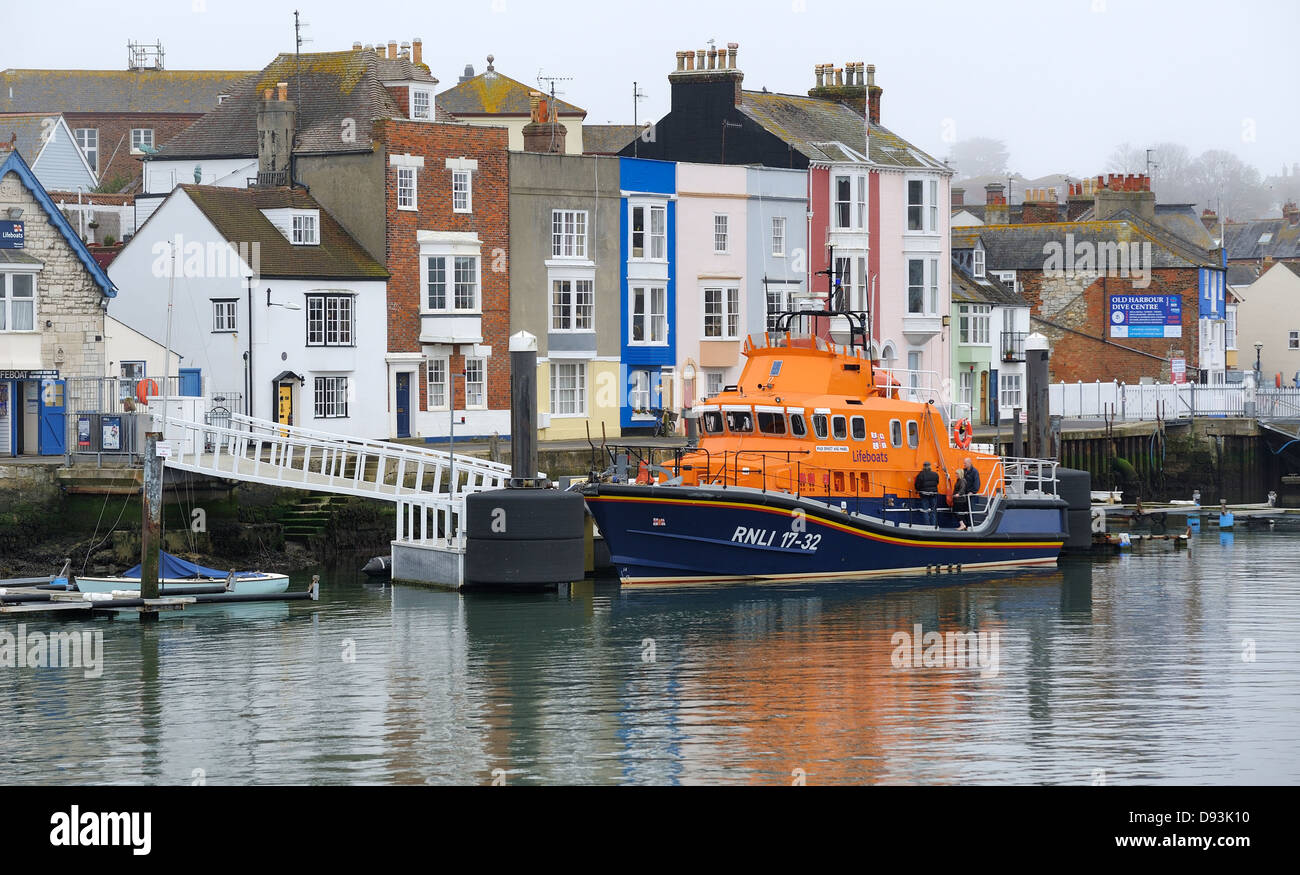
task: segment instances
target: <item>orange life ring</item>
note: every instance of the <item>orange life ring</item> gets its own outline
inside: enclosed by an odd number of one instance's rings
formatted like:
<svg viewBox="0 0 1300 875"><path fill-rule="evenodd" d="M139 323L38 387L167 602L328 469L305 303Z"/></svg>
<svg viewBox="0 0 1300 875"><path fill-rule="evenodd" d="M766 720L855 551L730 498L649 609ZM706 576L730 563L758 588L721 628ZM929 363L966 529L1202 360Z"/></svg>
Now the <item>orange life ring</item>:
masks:
<svg viewBox="0 0 1300 875"><path fill-rule="evenodd" d="M961 419L954 424L953 435L954 444L959 448L964 450L970 447L973 435L973 428L969 419Z"/></svg>
<svg viewBox="0 0 1300 875"><path fill-rule="evenodd" d="M136 389L136 396L141 404L147 405L149 397L159 395L158 384L152 379L145 379L137 382Z"/></svg>

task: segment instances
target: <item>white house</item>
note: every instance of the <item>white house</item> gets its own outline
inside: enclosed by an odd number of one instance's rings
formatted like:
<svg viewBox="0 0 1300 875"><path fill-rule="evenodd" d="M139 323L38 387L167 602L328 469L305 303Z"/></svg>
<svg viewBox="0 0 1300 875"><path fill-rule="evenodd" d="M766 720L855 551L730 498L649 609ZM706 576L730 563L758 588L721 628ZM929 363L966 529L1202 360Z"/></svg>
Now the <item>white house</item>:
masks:
<svg viewBox="0 0 1300 875"><path fill-rule="evenodd" d="M171 346L185 354L185 366L200 369L208 394L244 399L237 407L259 418L360 437L384 437L387 433L384 354L387 328L386 271L304 189L279 187L239 189L182 184L168 196L113 262L109 270L122 292L110 308L110 316L150 339L166 338L169 293L174 301L171 314Z"/></svg>

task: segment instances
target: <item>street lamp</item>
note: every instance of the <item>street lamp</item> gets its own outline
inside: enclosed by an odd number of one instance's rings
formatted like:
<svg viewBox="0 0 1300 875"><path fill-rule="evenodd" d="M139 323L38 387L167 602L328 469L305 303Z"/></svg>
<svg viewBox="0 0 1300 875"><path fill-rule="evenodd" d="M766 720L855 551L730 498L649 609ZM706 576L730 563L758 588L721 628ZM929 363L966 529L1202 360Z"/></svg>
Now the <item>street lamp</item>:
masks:
<svg viewBox="0 0 1300 875"><path fill-rule="evenodd" d="M1262 342L1257 341L1253 344L1256 350L1255 375L1256 385L1258 386L1262 378L1261 358Z"/></svg>
<svg viewBox="0 0 1300 875"><path fill-rule="evenodd" d="M281 307L293 311L298 311L302 309L299 304L292 302L283 303L271 301L271 290L268 286L267 291L267 307Z"/></svg>

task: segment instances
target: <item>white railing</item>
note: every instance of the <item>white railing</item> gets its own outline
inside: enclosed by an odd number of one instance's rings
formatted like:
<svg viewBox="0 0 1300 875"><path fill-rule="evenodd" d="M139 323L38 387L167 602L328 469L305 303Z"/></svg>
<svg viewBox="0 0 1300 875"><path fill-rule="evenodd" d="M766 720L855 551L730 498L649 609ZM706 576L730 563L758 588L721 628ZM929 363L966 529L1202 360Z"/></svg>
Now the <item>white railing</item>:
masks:
<svg viewBox="0 0 1300 875"><path fill-rule="evenodd" d="M397 506L395 540L401 542L432 545L447 548L464 550L466 527L465 522L465 504L463 500L430 504L423 500L412 501L403 499L398 501Z"/></svg>
<svg viewBox="0 0 1300 875"><path fill-rule="evenodd" d="M876 382L892 390L896 388L900 400L924 403L933 401L940 410L946 427L950 423L963 418L972 419L972 409L970 404L952 401L944 380L937 372L921 370L875 368Z"/></svg>
<svg viewBox="0 0 1300 875"><path fill-rule="evenodd" d="M1261 418L1300 418L1300 389L1293 388L1253 390L1240 385L1166 384L1130 384L1100 381L1092 383L1054 383L1049 386L1050 412L1068 419L1112 418L1118 421L1169 420L1196 417L1246 417L1252 397L1255 402L1255 415Z"/></svg>
<svg viewBox="0 0 1300 875"><path fill-rule="evenodd" d="M1059 463L1055 460L1018 457L1003 457L1000 461L1004 492L1016 496L1057 495L1057 470Z"/></svg>

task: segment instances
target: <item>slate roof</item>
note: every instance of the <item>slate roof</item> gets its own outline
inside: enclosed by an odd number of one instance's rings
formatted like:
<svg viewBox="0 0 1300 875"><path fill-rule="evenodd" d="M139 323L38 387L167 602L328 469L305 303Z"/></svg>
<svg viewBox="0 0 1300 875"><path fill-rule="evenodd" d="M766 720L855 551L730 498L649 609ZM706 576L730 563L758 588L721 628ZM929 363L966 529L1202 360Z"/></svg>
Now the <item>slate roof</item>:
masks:
<svg viewBox="0 0 1300 875"><path fill-rule="evenodd" d="M389 273L374 259L305 190L298 188L242 189L185 184L178 186L227 241L260 244L260 273L264 276L334 279L386 279ZM292 245L260 210L285 208L314 209L320 210L319 246Z"/></svg>
<svg viewBox="0 0 1300 875"><path fill-rule="evenodd" d="M951 249L958 250L973 248L976 239L981 240L986 251L986 262L990 270L1044 270L1048 256L1047 245L1052 242L1064 246L1067 234L1071 234L1076 245L1087 242L1095 246L1151 242L1153 268L1186 268L1219 265L1211 254L1126 211L1122 211L1111 219L1102 221L992 225L951 229Z"/></svg>
<svg viewBox="0 0 1300 875"><path fill-rule="evenodd" d="M958 303L985 303L995 306L1029 308L1029 304L1023 297L1009 288L994 276L988 273L984 278L976 278L967 272L959 265L954 262L952 266L952 300Z"/></svg>
<svg viewBox="0 0 1300 875"><path fill-rule="evenodd" d="M743 91L739 110L775 136L788 143L811 161L829 163L860 161L866 137L866 120L848 105L812 97L765 92ZM909 167L948 170L947 166L882 126L871 124L870 129L870 161L884 167ZM845 151L845 147L855 151L857 155Z"/></svg>
<svg viewBox="0 0 1300 875"><path fill-rule="evenodd" d="M259 100L267 87L274 89L279 82L288 82L288 94L297 109L295 151L300 154L367 152L372 149L371 120L405 116L383 84L386 73L402 79L420 74L432 82L426 71L406 60L380 61L374 49L303 54L298 65L292 53L282 53L266 68L242 81L225 101L165 144L155 156L160 160L200 158L248 157L257 155L256 119ZM451 121L450 117L438 106L435 120ZM345 127L354 134L350 141L344 139L345 118L353 121ZM404 71L396 65L406 64Z"/></svg>
<svg viewBox="0 0 1300 875"><path fill-rule="evenodd" d="M507 115L528 117L531 113L529 94L533 91L544 91L543 86L530 86L506 76L489 67L488 70L438 94L436 102L454 116ZM586 110L557 98L554 103L556 115L586 116Z"/></svg>
<svg viewBox="0 0 1300 875"><path fill-rule="evenodd" d="M92 256L89 249L54 203L20 153L16 151L0 152L5 158L0 164L0 178L13 171L44 211L51 225L59 232L105 296L115 298L117 291L116 287Z"/></svg>
<svg viewBox="0 0 1300 875"><path fill-rule="evenodd" d="M1156 223L1170 233L1202 249L1211 249L1216 247L1215 239L1201 221L1193 204L1164 204L1156 203L1155 214Z"/></svg>
<svg viewBox="0 0 1300 875"><path fill-rule="evenodd" d="M582 126L583 136L584 154L607 155L616 155L639 135L642 129L635 125L587 125Z"/></svg>
<svg viewBox="0 0 1300 875"><path fill-rule="evenodd" d="M955 215L959 212L965 211L986 222L986 203L975 204L955 205L950 208L951 215ZM1008 221L1012 224L1020 224L1023 218L1024 203L1019 204L1007 204ZM1066 221L1068 206L1063 203L1057 203L1059 221Z"/></svg>
<svg viewBox="0 0 1300 875"><path fill-rule="evenodd" d="M41 140L44 119L53 117L57 119L59 114L41 113L0 113L0 143L9 144L15 135L14 148L21 153L29 165L35 162L43 147Z"/></svg>
<svg viewBox="0 0 1300 875"><path fill-rule="evenodd" d="M1241 260L1272 258L1276 260L1300 258L1300 225L1291 226L1284 217L1243 223L1227 223L1224 229L1228 260ZM1267 244L1259 242L1265 234L1272 234Z"/></svg>
<svg viewBox="0 0 1300 875"><path fill-rule="evenodd" d="M216 107L218 95L230 92L251 71L155 70L56 70L8 69L0 72L0 112L194 113L202 114Z"/></svg>

